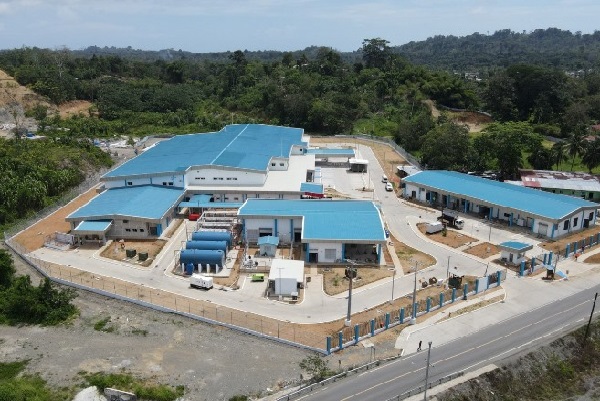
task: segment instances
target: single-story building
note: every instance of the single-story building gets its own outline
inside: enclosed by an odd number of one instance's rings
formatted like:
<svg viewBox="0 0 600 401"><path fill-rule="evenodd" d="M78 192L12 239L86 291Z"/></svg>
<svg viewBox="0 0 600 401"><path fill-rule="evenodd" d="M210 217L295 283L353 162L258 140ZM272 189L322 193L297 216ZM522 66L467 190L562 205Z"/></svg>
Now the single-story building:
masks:
<svg viewBox="0 0 600 401"><path fill-rule="evenodd" d="M541 190L558 194L562 194L574 196L591 201L600 203L600 175L596 175L583 172L572 172L522 169L520 171L521 181L508 181L508 183Z"/></svg>
<svg viewBox="0 0 600 401"><path fill-rule="evenodd" d="M498 244L501 252L501 260L502 260L514 265L519 265L522 261L526 259L525 255L526 251L533 249L533 245L521 242L515 241L509 241Z"/></svg>
<svg viewBox="0 0 600 401"><path fill-rule="evenodd" d="M268 287L270 295L285 297L291 297L298 296L299 289L304 287L304 262L284 259L274 259L272 262L268 278Z"/></svg>
<svg viewBox="0 0 600 401"><path fill-rule="evenodd" d="M279 238L274 236L266 235L268 236L263 236L258 239L259 253L260 256L275 257L276 255L277 246L279 245Z"/></svg>
<svg viewBox="0 0 600 401"><path fill-rule="evenodd" d="M437 208L448 208L467 214L473 214L483 219L504 221L511 226L522 226L540 237L555 238L595 225L600 205L577 197L555 194L451 171L423 171L403 179L402 185L403 197L429 204Z"/></svg>
<svg viewBox="0 0 600 401"><path fill-rule="evenodd" d="M157 238L166 230L175 217L175 207L184 196L184 192L181 188L177 188L149 185L142 186L117 188L106 190L90 200L88 203L69 215L66 219L71 225L71 234L76 236L78 242L99 241L105 242L109 238L125 238L134 239Z"/></svg>
<svg viewBox="0 0 600 401"><path fill-rule="evenodd" d="M275 236L279 238L279 242L285 244L303 244L305 263L341 263L348 258L362 264L383 264L382 247L386 242L386 236L383 220L379 209L372 201L358 200L315 199L297 200L282 200L248 199L237 213L242 225L243 240L249 244L256 244L262 236Z"/></svg>

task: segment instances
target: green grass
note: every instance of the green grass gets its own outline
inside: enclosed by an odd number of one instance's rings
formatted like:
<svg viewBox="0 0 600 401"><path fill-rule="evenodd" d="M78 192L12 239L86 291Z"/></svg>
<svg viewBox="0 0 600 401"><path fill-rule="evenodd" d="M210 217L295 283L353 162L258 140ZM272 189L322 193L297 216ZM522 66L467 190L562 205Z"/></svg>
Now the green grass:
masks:
<svg viewBox="0 0 600 401"><path fill-rule="evenodd" d="M111 333L109 332L113 332L117 329L113 326L108 324L111 320L110 316L105 318L98 321L94 324L94 329L97 331L101 331Z"/></svg>
<svg viewBox="0 0 600 401"><path fill-rule="evenodd" d="M129 374L115 374L96 373L92 374L84 374L85 379L89 385L97 386L102 391L106 388L114 388L119 390L133 393L141 400L164 401L174 401L178 398L184 395L185 387L180 385L174 388L168 385L156 384L152 383L136 378Z"/></svg>
<svg viewBox="0 0 600 401"><path fill-rule="evenodd" d="M8 363L0 363L0 400L13 401L45 401L68 400L74 398L74 390L70 389L52 389L48 387L43 379L36 375L32 375L24 374L23 372L29 361L17 361Z"/></svg>

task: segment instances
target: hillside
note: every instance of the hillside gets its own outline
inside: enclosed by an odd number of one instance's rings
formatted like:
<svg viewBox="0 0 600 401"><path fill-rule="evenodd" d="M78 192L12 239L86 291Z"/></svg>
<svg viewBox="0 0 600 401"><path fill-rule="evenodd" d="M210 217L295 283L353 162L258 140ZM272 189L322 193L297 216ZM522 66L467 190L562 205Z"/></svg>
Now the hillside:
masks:
<svg viewBox="0 0 600 401"><path fill-rule="evenodd" d="M600 30L590 34L573 33L555 28L533 30L532 32L516 32L506 29L489 34L475 33L462 37L437 35L424 41L410 42L393 49L413 63L440 69L459 71L487 70L519 63L526 63L572 71L583 70L598 67L600 62Z"/></svg>

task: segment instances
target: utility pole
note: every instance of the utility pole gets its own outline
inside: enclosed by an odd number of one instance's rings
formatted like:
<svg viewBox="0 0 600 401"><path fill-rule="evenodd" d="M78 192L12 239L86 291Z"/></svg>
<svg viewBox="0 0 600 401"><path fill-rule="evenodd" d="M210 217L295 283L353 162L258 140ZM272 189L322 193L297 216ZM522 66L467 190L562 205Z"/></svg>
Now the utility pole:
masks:
<svg viewBox="0 0 600 401"><path fill-rule="evenodd" d="M427 393L428 381L430 362L430 358L432 343L430 340L428 343L428 349L427 362L426 369L425 384L424 397L424 401L428 400L427 399Z"/></svg>
<svg viewBox="0 0 600 401"><path fill-rule="evenodd" d="M449 288L448 279L449 281L449 276L450 260L450 255L448 256L447 267L447 272L446 283L445 288L447 289Z"/></svg>
<svg viewBox="0 0 600 401"><path fill-rule="evenodd" d="M345 274L349 281L348 305L347 308L347 315L345 323L345 326L350 326L351 324L351 310L352 292L353 280L356 274L356 269L352 267L347 266L346 269Z"/></svg>
<svg viewBox="0 0 600 401"><path fill-rule="evenodd" d="M593 316L593 315L595 308L596 301L598 296L598 292L595 293L595 295L592 310L590 314L589 320L587 325L582 344L582 346L585 346L585 343L587 339L589 332L589 330Z"/></svg>
<svg viewBox="0 0 600 401"><path fill-rule="evenodd" d="M410 324L412 325L416 324L416 317L417 313L416 300L417 284L417 280L418 262L415 261L414 287L412 302L412 311L411 315Z"/></svg>
<svg viewBox="0 0 600 401"><path fill-rule="evenodd" d="M396 270L395 267L393 273L392 288L392 292L391 299L390 303L393 303L394 297L394 290L395 282Z"/></svg>

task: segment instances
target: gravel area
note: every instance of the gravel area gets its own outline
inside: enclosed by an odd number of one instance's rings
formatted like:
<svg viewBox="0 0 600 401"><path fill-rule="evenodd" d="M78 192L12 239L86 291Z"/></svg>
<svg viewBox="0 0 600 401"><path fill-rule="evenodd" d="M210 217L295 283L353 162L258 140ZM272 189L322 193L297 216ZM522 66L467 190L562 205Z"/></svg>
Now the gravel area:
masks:
<svg viewBox="0 0 600 401"><path fill-rule="evenodd" d="M81 386L80 372L127 372L145 378L152 378L158 383L186 386L185 400L226 400L237 394L263 396L271 389L277 389L299 380L301 372L299 364L310 352L226 329L212 326L179 316L157 312L128 303L107 298L80 290L75 303L82 314L69 325L54 327L29 326L17 327L0 326L0 361L30 360L27 371L37 373L52 386ZM37 274L16 257L15 263L19 274L30 274L35 283ZM103 331L96 330L93 325L104 318L110 318Z"/></svg>

